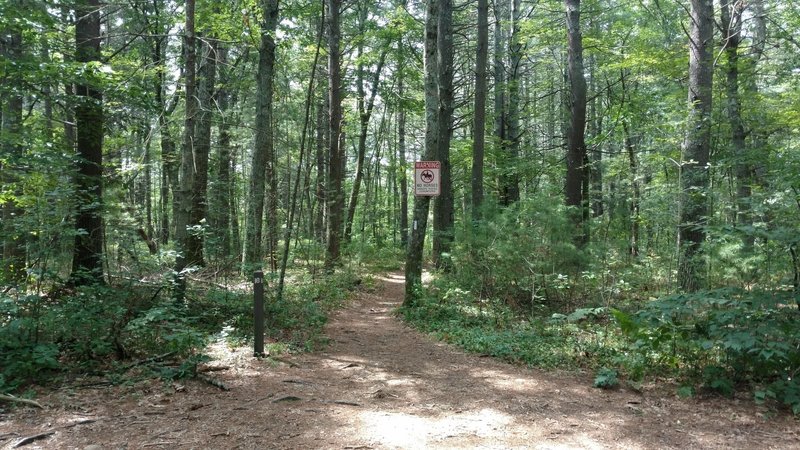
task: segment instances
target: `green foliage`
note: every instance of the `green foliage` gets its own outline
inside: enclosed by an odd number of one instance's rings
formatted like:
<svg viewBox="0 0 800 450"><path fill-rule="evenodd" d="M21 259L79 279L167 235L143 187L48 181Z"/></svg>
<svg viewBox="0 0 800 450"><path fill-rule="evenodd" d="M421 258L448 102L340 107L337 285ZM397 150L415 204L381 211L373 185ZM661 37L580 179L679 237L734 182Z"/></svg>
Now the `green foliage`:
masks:
<svg viewBox="0 0 800 450"><path fill-rule="evenodd" d="M597 388L608 389L619 387L618 371L604 367L598 370L594 379L593 386Z"/></svg>
<svg viewBox="0 0 800 450"><path fill-rule="evenodd" d="M737 289L725 289L698 293L670 296L651 302L635 313L630 314L617 310L612 312L620 328L631 340L630 351L646 358L655 370L665 370L679 377L700 383L710 390L730 397L741 385L749 385L757 389L756 399L774 398L796 410L800 405L797 401L794 379L800 371L800 317L795 306L796 296L793 292L748 291Z"/></svg>
<svg viewBox="0 0 800 450"><path fill-rule="evenodd" d="M500 301L489 302L476 299L470 292L461 290L445 281L438 280L432 290L422 294L413 307L405 307L400 310L403 317L414 326L443 340L460 346L469 351L496 357L513 362L541 368L563 368L596 367L615 364L617 352L616 347L620 346L619 334L605 333L597 323L587 322L585 327L562 319L548 320L537 317L529 317L522 321L516 312Z"/></svg>

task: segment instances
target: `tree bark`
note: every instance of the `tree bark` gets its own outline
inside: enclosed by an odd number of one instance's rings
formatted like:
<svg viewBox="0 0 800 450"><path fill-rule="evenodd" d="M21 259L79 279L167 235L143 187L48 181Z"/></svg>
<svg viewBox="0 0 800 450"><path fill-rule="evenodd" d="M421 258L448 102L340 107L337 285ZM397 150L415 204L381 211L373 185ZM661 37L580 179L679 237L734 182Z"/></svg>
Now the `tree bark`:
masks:
<svg viewBox="0 0 800 450"><path fill-rule="evenodd" d="M475 73L475 89L473 135L473 143L471 181L471 199L472 207L471 212L473 221L480 221L484 195L483 188L486 117L487 77L488 43L488 0L478 0L477 23L477 37Z"/></svg>
<svg viewBox="0 0 800 450"><path fill-rule="evenodd" d="M430 0L426 6L424 67L425 118L426 122L425 135L425 149L422 156L422 160L430 160L436 157L439 134L438 130L437 41L439 6L438 0ZM405 290L404 305L412 306L421 283L423 252L430 202L430 197L426 196L415 197L405 268Z"/></svg>
<svg viewBox="0 0 800 450"><path fill-rule="evenodd" d="M370 93L365 107L364 74L364 69L363 64L359 63L357 70L357 85L358 93L357 106L359 118L359 131L356 172L352 190L348 205L344 239L346 243L350 242L355 211L357 206L359 193L364 170L364 163L366 151L366 144L368 133L369 123L374 107L375 100L379 85L381 76L387 53L386 47L381 54L370 84ZM366 7L363 14L363 22L366 22ZM359 58L361 55L364 48L359 48Z"/></svg>
<svg viewBox="0 0 800 450"><path fill-rule="evenodd" d="M204 248L205 244L205 221L208 211L207 197L208 179L208 169L211 140L212 119L217 108L215 98L216 70L216 63L217 53L216 40L212 38L212 42L202 44L203 52L202 60L199 70L197 94L198 100L197 121L194 142L194 150L193 161L194 173L191 196L192 200L190 216L190 227L195 231L191 233L189 255L190 259L200 266L205 266Z"/></svg>
<svg viewBox="0 0 800 450"><path fill-rule="evenodd" d="M406 142L405 138L406 128L406 109L403 100L405 93L404 79L403 70L405 65L401 63L399 68L398 81L398 96L401 100L398 108L397 117L398 153L398 160L400 205L399 210L400 234L400 241L402 249L407 249L408 245L408 180L407 176L408 168L406 153ZM402 43L399 52L403 52Z"/></svg>
<svg viewBox="0 0 800 450"><path fill-rule="evenodd" d="M87 81L76 86L77 104L75 108L77 139L76 215L75 228L76 232L71 280L75 285L99 284L104 282L103 271L102 173L103 167L102 149L103 141L103 97L99 89ZM100 61L100 15L101 5L98 0L85 0L76 5L76 22L75 26L76 46L76 61L83 63L92 63Z"/></svg>
<svg viewBox="0 0 800 450"><path fill-rule="evenodd" d="M216 160L216 179L211 194L209 209L210 222L218 241L218 255L224 260L229 260L231 256L231 217L233 213L231 200L234 190L232 173L233 169L231 162L232 150L231 124L228 116L231 105L231 95L228 85L231 80L228 66L228 50L225 44L219 44L217 51L219 66L220 89L217 93L217 103L220 114L220 119L218 125L218 152Z"/></svg>
<svg viewBox="0 0 800 450"><path fill-rule="evenodd" d="M507 206L519 201L520 195L518 162L521 136L520 125L520 95L522 52L522 45L520 36L521 0L512 0L511 23L511 33L509 41L509 66L508 79L506 84L508 99L506 104L507 112L507 127L502 157L503 163L501 170L501 204Z"/></svg>
<svg viewBox="0 0 800 450"><path fill-rule="evenodd" d="M753 169L748 160L748 150L746 140L746 134L741 113L741 103L739 91L740 58L739 53L741 41L743 5L741 1L721 0L720 11L724 50L727 59L725 68L726 80L725 88L727 99L726 110L731 133L730 138L735 161L736 187L737 185L736 199L737 207L736 224L743 228L751 227L753 222L751 211L751 201L753 177ZM751 252L754 245L753 232L746 233L743 242L745 252Z"/></svg>
<svg viewBox="0 0 800 450"><path fill-rule="evenodd" d="M276 198L269 200L265 194L267 183L275 177L273 162L274 158L272 117L273 113L273 94L275 63L275 35L278 19L278 0L262 0L261 5L263 16L261 27L261 42L257 75L256 110L256 133L251 166L250 199L247 212L245 263L243 267L245 271L261 267L262 262L264 206L267 202L268 220L276 228L277 217L271 209L276 206ZM268 230L268 241L273 239L272 232ZM271 268L274 254L269 257ZM268 242L268 248L273 248Z"/></svg>
<svg viewBox="0 0 800 450"><path fill-rule="evenodd" d="M504 176L501 172L505 169L504 158L507 147L507 114L505 65L504 61L506 53L504 44L505 36L503 22L507 20L506 15L506 8L502 1L494 1L494 8L495 21L494 28L494 50L493 61L494 83L494 130L497 159L497 166L501 173L499 177L502 181ZM499 200L501 205L506 205L501 181L500 185Z"/></svg>
<svg viewBox="0 0 800 450"><path fill-rule="evenodd" d="M329 87L329 126L330 134L328 187L327 192L327 244L325 262L326 271L331 272L340 264L340 258L341 231L344 208L344 196L342 188L344 173L344 153L342 144L343 138L341 131L342 113L340 46L340 16L341 0L326 0L328 31L328 65Z"/></svg>
<svg viewBox="0 0 800 450"><path fill-rule="evenodd" d="M566 205L573 208L572 219L575 225L573 239L577 247L581 248L585 246L588 241L588 231L586 227L584 210L586 207L584 193L586 152L585 135L587 94L586 89L586 82L583 71L583 53L582 38L580 28L580 0L565 0L567 15L568 53L568 70L571 98L569 113L570 120L567 135L567 165L565 189Z"/></svg>
<svg viewBox="0 0 800 450"><path fill-rule="evenodd" d="M449 265L443 255L449 253L453 242L454 214L454 200L452 184L450 157L450 145L452 133L452 124L454 95L453 80L454 76L452 18L453 11L452 0L439 0L439 8L437 42L438 74L437 72L438 94L437 128L439 136L437 140L437 159L441 162L440 186L441 192L434 202L433 228L434 230L432 246L434 264L437 268L448 269Z"/></svg>
<svg viewBox="0 0 800 450"><path fill-rule="evenodd" d="M0 182L5 186L14 186L12 191L14 195L2 202L0 206L2 213L2 223L0 223L0 230L3 234L2 239L2 264L0 268L0 276L9 282L20 283L26 279L26 257L24 228L20 222L25 212L18 204L16 196L23 193L15 172L25 156L22 141L23 97L9 88L7 96L0 97L0 132L4 137L0 145L6 160L5 164L0 160ZM22 34L16 30L3 31L0 40L0 55L15 63L22 60ZM0 82L12 82L7 77L1 77Z"/></svg>
<svg viewBox="0 0 800 450"><path fill-rule="evenodd" d="M713 74L713 7L712 0L691 0L691 24L689 40L689 67L688 114L685 139L682 148L680 211L680 222L678 228L678 244L679 248L678 277L679 286L683 291L690 292L705 288L701 247L706 235L705 230L708 214L708 207L706 197L709 181L708 168L710 146Z"/></svg>

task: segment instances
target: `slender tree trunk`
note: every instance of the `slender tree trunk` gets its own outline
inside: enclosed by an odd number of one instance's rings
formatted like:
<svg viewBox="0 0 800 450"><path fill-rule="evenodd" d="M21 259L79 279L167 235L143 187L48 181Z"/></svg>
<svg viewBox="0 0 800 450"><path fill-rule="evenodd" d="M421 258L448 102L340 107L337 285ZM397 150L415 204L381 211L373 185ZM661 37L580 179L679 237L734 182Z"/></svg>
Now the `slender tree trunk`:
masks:
<svg viewBox="0 0 800 450"><path fill-rule="evenodd" d="M736 221L737 225L744 229L752 226L751 201L753 177L753 169L748 160L748 150L746 142L746 136L741 111L741 103L739 91L740 58L739 54L741 42L743 3L739 1L727 0L721 0L721 28L724 39L723 43L727 62L725 67L727 104L726 110L731 131L731 142L735 160L737 214ZM752 233L746 233L743 243L745 252L751 252L754 245L754 237Z"/></svg>
<svg viewBox="0 0 800 450"><path fill-rule="evenodd" d="M228 66L228 50L225 44L220 43L217 49L217 56L219 69L220 87L217 93L217 104L220 114L218 126L218 151L216 161L216 179L210 192L209 219L211 227L218 241L217 248L217 254L225 261L229 261L231 254L231 233L230 228L232 211L231 206L231 198L233 194L231 156L231 124L228 116L231 105L231 94L228 86L231 80Z"/></svg>
<svg viewBox="0 0 800 450"><path fill-rule="evenodd" d="M316 210L314 214L314 234L320 244L325 242L325 211L326 197L325 193L326 179L326 168L325 161L326 157L325 146L325 117L326 111L324 107L324 101L319 101L317 105L317 114L316 127L317 131L316 138L316 156L315 160L316 174L316 187L315 192L316 206Z"/></svg>
<svg viewBox="0 0 800 450"><path fill-rule="evenodd" d="M437 128L439 136L437 142L437 158L441 163L440 187L441 192L434 202L433 230L434 229L432 246L434 263L437 268L448 269L449 265L442 255L449 253L453 242L454 214L454 200L452 184L450 157L450 145L452 133L452 124L454 95L453 80L454 75L453 56L452 11L452 0L439 0L438 30L437 34L438 80L438 121Z"/></svg>
<svg viewBox="0 0 800 450"><path fill-rule="evenodd" d="M691 25L689 41L689 79L688 112L686 134L682 149L680 222L678 228L679 264L678 279L680 288L688 293L705 287L701 246L706 237L705 228L709 211L706 196L709 182L708 165L710 153L710 145L713 75L713 29L714 25L712 0L691 0Z"/></svg>
<svg viewBox="0 0 800 450"><path fill-rule="evenodd" d="M261 266L263 242L263 220L265 203L267 202L268 220L274 223L277 219L269 209L276 207L276 197L268 201L265 197L267 182L266 177L271 180L276 176L274 172L273 123L272 119L275 53L275 35L278 19L278 0L262 0L261 4L263 15L261 42L257 78L256 109L256 133L251 165L250 200L248 205L245 246L245 271ZM268 232L268 240L272 240L271 232ZM269 257L271 268L273 255Z"/></svg>
<svg viewBox="0 0 800 450"><path fill-rule="evenodd" d="M398 96L401 100L398 109L397 115L398 161L400 205L399 209L400 235L400 241L402 249L407 249L408 245L408 181L407 177L408 167L406 153L406 142L405 138L406 128L406 108L402 101L405 95L405 91L403 70L404 64L400 64L398 84ZM402 45L398 52L403 52Z"/></svg>
<svg viewBox="0 0 800 450"><path fill-rule="evenodd" d="M505 42L504 21L506 21L506 8L503 1L495 0L494 5L495 22L494 27L494 53L493 57L494 87L494 131L496 144L497 165L500 172L500 181L505 175L501 173L505 168L504 156L506 155L507 144L507 114L505 65L504 61L506 53L504 44ZM503 193L502 182L500 182L499 202L505 206L506 198Z"/></svg>
<svg viewBox="0 0 800 450"><path fill-rule="evenodd" d="M0 265L0 278L5 277L4 281L20 283L26 279L26 259L24 226L20 223L25 211L18 204L16 196L23 193L15 172L22 163L24 156L22 131L23 111L23 97L9 88L6 96L0 97L0 133L3 137L0 147L3 152L5 163L0 159L0 182L5 186L13 186L12 191L14 195L4 201L0 205L2 212L2 220L0 227L2 234L2 265ZM16 30L4 31L0 35L0 55L15 63L22 60L22 34ZM0 83L13 83L8 79L2 76Z"/></svg>
<svg viewBox="0 0 800 450"><path fill-rule="evenodd" d="M330 133L329 166L327 197L327 243L325 263L326 271L331 272L340 264L340 258L341 231L344 208L344 197L342 186L344 175L344 161L343 136L341 132L342 112L342 97L340 51L340 16L341 0L325 0L328 12L327 16L328 30L328 64L329 86L329 127Z"/></svg>
<svg viewBox="0 0 800 450"><path fill-rule="evenodd" d="M202 44L203 54L202 61L199 71L197 95L198 99L198 106L194 146L193 162L194 172L191 197L192 201L190 216L190 227L195 231L190 234L191 238L189 241L191 245L188 251L190 260L201 266L205 266L204 248L205 244L204 240L205 228L204 221L207 217L208 208L207 199L209 157L211 145L212 118L217 107L215 99L216 69L216 61L217 55L216 40L212 38L212 42Z"/></svg>
<svg viewBox="0 0 800 450"><path fill-rule="evenodd" d="M577 247L584 247L588 241L588 231L586 227L584 209L585 208L584 187L586 154L585 135L587 94L586 89L586 82L583 71L583 53L582 38L580 28L580 0L565 0L567 15L568 47L568 73L570 85L571 101L569 110L570 116L569 128L567 134L567 171L565 187L566 205L575 208L571 218L575 222L574 241Z"/></svg>
<svg viewBox="0 0 800 450"><path fill-rule="evenodd" d="M488 0L478 0L476 60L475 69L475 95L474 106L472 170L471 175L471 188L472 220L478 222L481 218L481 210L483 203L483 183L486 118L487 76L488 44Z"/></svg>
<svg viewBox="0 0 800 450"><path fill-rule="evenodd" d="M520 200L520 195L518 162L521 136L520 125L520 109L521 101L520 94L522 55L522 46L520 34L521 6L521 0L512 0L511 23L511 33L509 41L509 70L507 84L508 101L506 105L507 111L507 126L503 158L504 163L501 172L501 204L508 206Z"/></svg>
<svg viewBox="0 0 800 450"><path fill-rule="evenodd" d="M437 41L439 6L438 0L430 0L426 6L424 66L425 118L426 122L425 135L425 149L422 156L422 160L431 160L437 155L438 130ZM430 202L430 196L415 196L414 206L405 269L405 293L404 304L409 306L413 305L417 291L421 284L423 252Z"/></svg>
<svg viewBox="0 0 800 450"><path fill-rule="evenodd" d="M77 103L75 110L77 138L77 176L76 180L77 212L75 224L76 232L71 280L76 285L104 283L103 270L102 174L103 166L102 150L103 140L103 97L98 88L87 83L76 85ZM92 63L100 61L100 17L101 3L96 0L85 0L76 5L76 60L81 63Z"/></svg>
<svg viewBox="0 0 800 450"><path fill-rule="evenodd" d="M363 85L364 81L364 69L363 64L359 64L357 71L357 86L358 92L357 107L359 115L359 132L356 173L348 205L347 216L344 237L346 243L350 242L352 231L352 226L358 201L359 192L364 169L364 162L366 150L366 143L368 135L369 122L373 112L375 100L380 81L380 78L387 53L387 50L383 49L376 70L371 81L370 92L370 96L365 105L365 93ZM364 21L366 21L366 13L364 13ZM359 56L361 56L361 50L359 50Z"/></svg>
<svg viewBox="0 0 800 450"><path fill-rule="evenodd" d="M195 176L194 153L195 126L199 108L196 90L196 47L195 24L195 0L186 0L186 18L184 36L185 66L184 70L185 88L185 116L181 147L180 188L174 200L178 205L175 215L175 237L178 244L178 251L175 268L176 278L176 290L173 296L177 302L182 302L185 296L186 284L185 270L202 262L191 258L197 257L191 253L193 230L189 230L193 200L192 196Z"/></svg>

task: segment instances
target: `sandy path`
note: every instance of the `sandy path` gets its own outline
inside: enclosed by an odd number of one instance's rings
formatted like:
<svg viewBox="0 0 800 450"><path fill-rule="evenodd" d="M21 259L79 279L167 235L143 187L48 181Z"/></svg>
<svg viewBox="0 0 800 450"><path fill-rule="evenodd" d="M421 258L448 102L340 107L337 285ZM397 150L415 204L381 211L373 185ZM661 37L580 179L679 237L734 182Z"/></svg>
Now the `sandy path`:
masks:
<svg viewBox="0 0 800 450"><path fill-rule="evenodd" d="M535 449L650 448L706 448L777 449L800 448L800 423L784 415L763 420L763 410L744 400L689 400L623 391L605 391L592 388L590 378L531 370L463 353L411 330L391 315L402 299L403 281L399 273L380 278L375 292L360 294L354 302L334 316L326 331L331 342L324 352L293 356L281 362L255 360L245 350L224 356L228 370L213 373L232 388L227 393L195 380L184 385L61 391L41 399L52 407L44 411L25 409L0 417L0 445L10 447L21 437L53 431L25 448L75 448L91 450L102 448L323 448L348 449L437 448L531 448Z"/></svg>

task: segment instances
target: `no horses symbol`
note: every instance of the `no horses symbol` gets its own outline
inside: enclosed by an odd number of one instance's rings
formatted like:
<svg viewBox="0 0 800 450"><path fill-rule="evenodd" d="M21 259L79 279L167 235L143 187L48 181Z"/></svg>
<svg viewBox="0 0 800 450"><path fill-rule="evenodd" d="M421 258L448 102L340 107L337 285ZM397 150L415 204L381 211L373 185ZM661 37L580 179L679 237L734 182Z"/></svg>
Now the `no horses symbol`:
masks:
<svg viewBox="0 0 800 450"><path fill-rule="evenodd" d="M438 161L417 161L415 164L415 180L414 185L415 195L420 196L436 196L440 195L441 187L440 181L441 169L441 163Z"/></svg>

